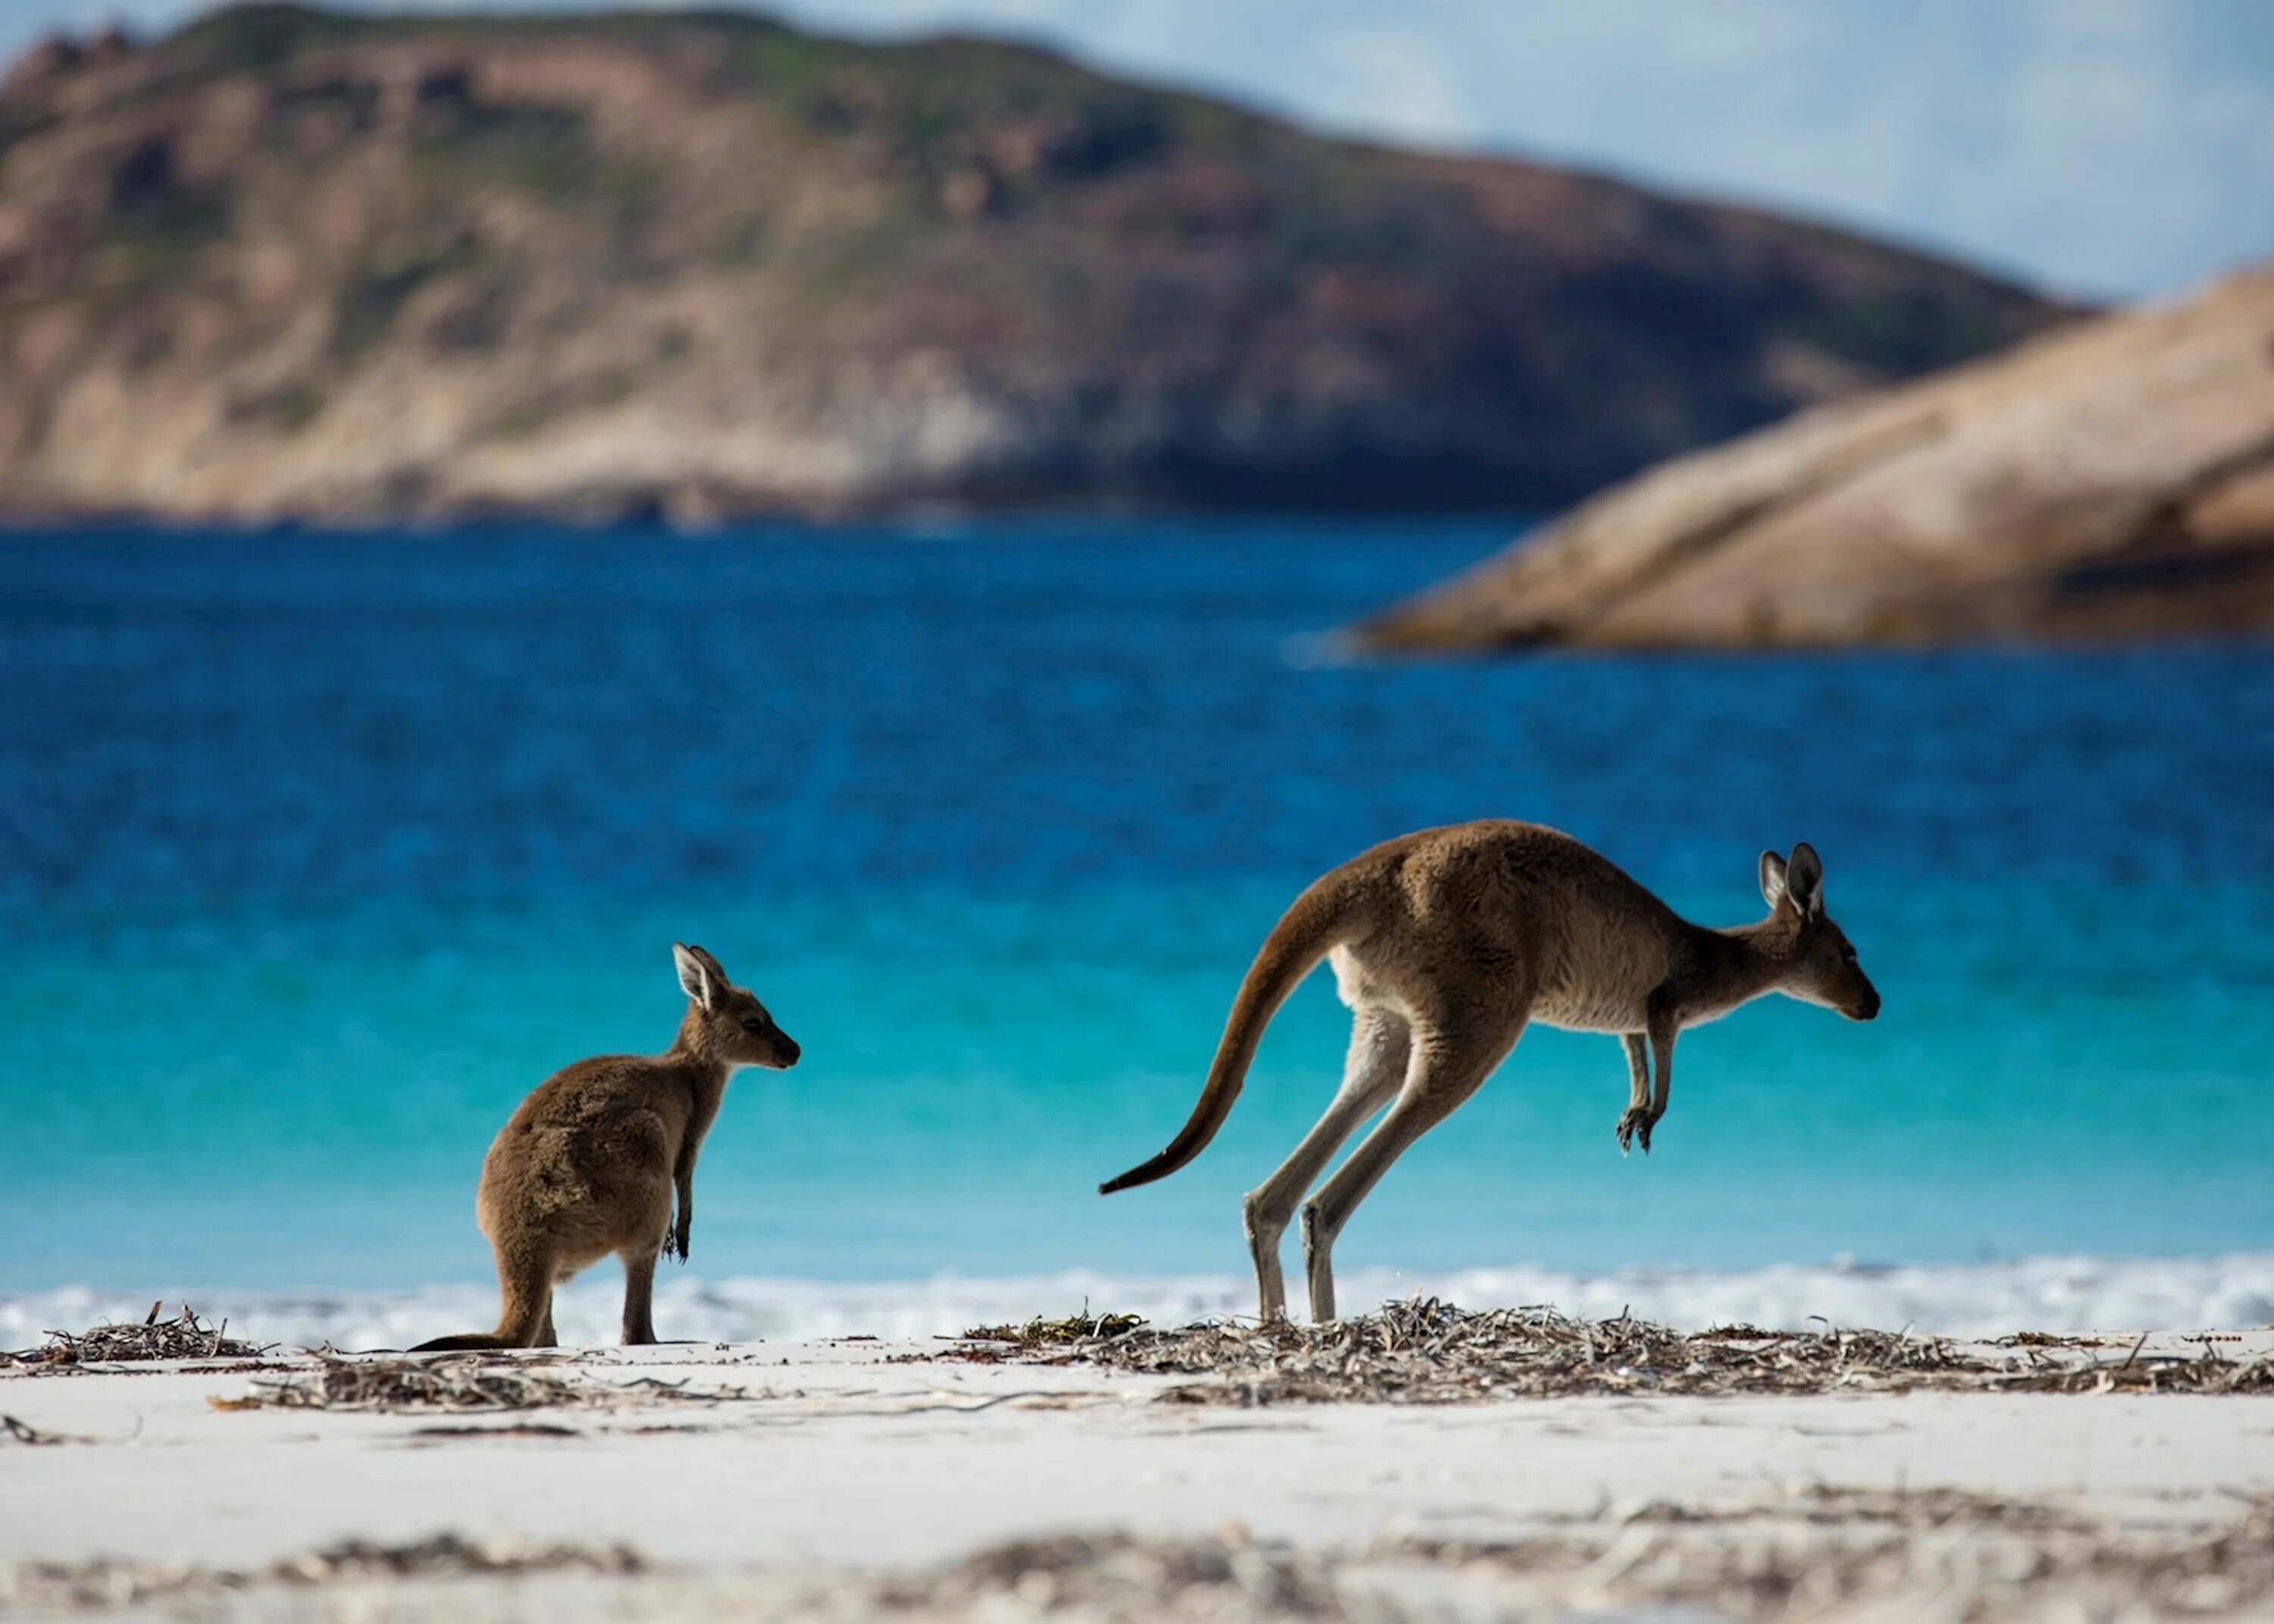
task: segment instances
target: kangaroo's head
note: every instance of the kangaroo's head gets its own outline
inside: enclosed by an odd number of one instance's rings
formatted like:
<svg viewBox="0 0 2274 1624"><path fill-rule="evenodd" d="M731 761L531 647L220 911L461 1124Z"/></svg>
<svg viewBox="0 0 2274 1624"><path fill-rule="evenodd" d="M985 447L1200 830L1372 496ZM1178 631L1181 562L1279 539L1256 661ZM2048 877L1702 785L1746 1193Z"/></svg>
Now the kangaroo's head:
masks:
<svg viewBox="0 0 2274 1624"><path fill-rule="evenodd" d="M698 1037L701 1051L733 1064L751 1064L782 1070L796 1064L801 1047L777 1026L769 1011L750 991L730 981L718 960L703 948L674 944L673 951L680 983L691 1003L683 1038Z"/></svg>
<svg viewBox="0 0 2274 1624"><path fill-rule="evenodd" d="M1853 1020L1872 1020L1880 1011L1880 996L1861 968L1856 951L1838 924L1824 910L1824 867L1814 848L1803 841L1794 847L1789 861L1772 851L1762 853L1759 864L1760 891L1772 910L1772 922L1787 924L1792 934L1791 967L1780 986L1788 995L1834 1009Z"/></svg>

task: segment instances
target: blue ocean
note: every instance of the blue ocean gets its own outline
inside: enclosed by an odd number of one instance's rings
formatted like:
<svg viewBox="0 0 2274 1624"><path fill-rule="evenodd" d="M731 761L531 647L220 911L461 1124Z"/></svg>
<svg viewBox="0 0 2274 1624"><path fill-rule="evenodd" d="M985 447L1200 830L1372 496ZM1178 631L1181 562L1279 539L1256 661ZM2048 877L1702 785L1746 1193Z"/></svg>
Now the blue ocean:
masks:
<svg viewBox="0 0 2274 1624"><path fill-rule="evenodd" d="M708 946L805 1047L796 1071L741 1073L704 1153L692 1262L659 1304L666 1335L806 1328L946 1329L966 1311L1252 1308L1238 1201L1290 1148L1333 1091L1347 1028L1323 972L1281 1014L1226 1131L1189 1170L1104 1200L1096 1183L1158 1149L1193 1104L1239 977L1280 909L1314 875L1388 835L1472 816L1525 816L1573 832L1706 922L1757 918L1756 853L1806 838L1826 857L1828 899L1886 999L1872 1026L1773 999L1688 1035L1653 1154L1621 1157L1611 1132L1628 1087L1616 1042L1534 1028L1486 1090L1399 1163L1343 1238L1345 1296L1429 1289L1701 1317L1904 1316L1926 1324L2274 1317L2274 650L2240 647L1335 664L1315 636L1487 554L1517 521L1028 519L679 532L514 528L360 534L80 531L0 536L0 1327L183 1293L286 1330L441 1331L487 1321L492 1287L472 1192L489 1138L530 1086L584 1055L662 1049L680 1016L671 941ZM616 1282L600 1269L575 1301L604 1337Z"/></svg>

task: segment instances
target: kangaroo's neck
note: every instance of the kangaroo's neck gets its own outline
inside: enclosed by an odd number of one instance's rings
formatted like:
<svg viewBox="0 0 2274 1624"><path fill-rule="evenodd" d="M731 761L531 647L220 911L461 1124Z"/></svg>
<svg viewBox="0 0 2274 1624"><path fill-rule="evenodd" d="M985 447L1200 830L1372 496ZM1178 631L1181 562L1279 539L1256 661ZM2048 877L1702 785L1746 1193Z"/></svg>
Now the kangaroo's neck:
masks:
<svg viewBox="0 0 2274 1624"><path fill-rule="evenodd" d="M1692 966L1677 989L1682 1018L1686 1021L1711 1019L1779 988L1789 974L1796 960L1798 931L1781 908L1765 921L1729 929L1688 925Z"/></svg>
<svg viewBox="0 0 2274 1624"><path fill-rule="evenodd" d="M734 1064L717 1052L699 1011L691 1003L673 1043L662 1058L685 1078L695 1098L696 1121L705 1125L717 1110Z"/></svg>

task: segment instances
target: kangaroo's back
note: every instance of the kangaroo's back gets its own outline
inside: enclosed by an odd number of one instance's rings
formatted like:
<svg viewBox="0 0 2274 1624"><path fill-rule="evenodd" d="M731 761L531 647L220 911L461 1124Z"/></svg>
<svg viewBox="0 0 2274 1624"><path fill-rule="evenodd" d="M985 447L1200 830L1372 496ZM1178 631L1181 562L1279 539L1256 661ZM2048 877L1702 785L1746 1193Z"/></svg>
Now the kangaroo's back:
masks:
<svg viewBox="0 0 2274 1624"><path fill-rule="evenodd" d="M704 1079L671 1056L607 1056L582 1060L552 1075L526 1097L498 1134L486 1158L476 1205L483 1233L495 1239L505 1226L553 1223L568 1214L580 1217L580 1228L613 1235L638 1216L621 1210L658 1177L666 1178L691 1125Z"/></svg>
<svg viewBox="0 0 2274 1624"><path fill-rule="evenodd" d="M1499 921L1512 950L1521 953L1537 979L1532 1019L1551 1026L1620 1032L1639 1029L1641 1011L1652 992L1679 967L1689 951L1690 927L1659 897L1608 859L1574 838L1537 824L1508 823L1475 825L1476 838L1495 853L1508 888Z"/></svg>

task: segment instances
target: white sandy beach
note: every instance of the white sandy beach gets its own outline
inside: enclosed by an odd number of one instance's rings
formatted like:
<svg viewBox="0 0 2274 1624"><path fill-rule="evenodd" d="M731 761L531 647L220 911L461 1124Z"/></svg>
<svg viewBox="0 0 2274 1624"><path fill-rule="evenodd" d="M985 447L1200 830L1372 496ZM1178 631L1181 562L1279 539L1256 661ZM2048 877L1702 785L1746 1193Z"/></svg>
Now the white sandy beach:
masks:
<svg viewBox="0 0 2274 1624"><path fill-rule="evenodd" d="M945 1343L837 1341L590 1351L546 1368L616 1383L651 1380L746 1396L692 1404L632 1387L622 1408L457 1414L215 1409L292 1371L177 1365L0 1375L0 1609L28 1616L411 1617L440 1605L460 1616L1066 1616L2154 1617L2169 1609L2079 1611L2082 1598L2131 1595L2107 1553L2137 1549L2165 1575L2210 1562L2182 1617L2274 1617L2274 1598L2233 1572L2235 1529L2274 1561L2274 1402L2257 1397L1915 1394L1736 1398L1585 1397L1446 1407L1346 1404L1247 1410L1156 1402L1168 1380L1069 1366L910 1360ZM527 1574L466 1574L461 1554L389 1557L408 1576L310 1556L355 1541L389 1550L446 1534L473 1541L482 1564L534 1551ZM968 1559L1010 1541L1090 1536L1081 1553ZM2274 1349L2274 1330L2219 1344L2236 1358ZM1794 1592L1788 1570L1819 1572L1827 1593ZM2147 1352L2200 1353L2201 1342L2151 1337ZM1857 1593L1842 1563L1879 1562Z"/></svg>

